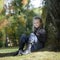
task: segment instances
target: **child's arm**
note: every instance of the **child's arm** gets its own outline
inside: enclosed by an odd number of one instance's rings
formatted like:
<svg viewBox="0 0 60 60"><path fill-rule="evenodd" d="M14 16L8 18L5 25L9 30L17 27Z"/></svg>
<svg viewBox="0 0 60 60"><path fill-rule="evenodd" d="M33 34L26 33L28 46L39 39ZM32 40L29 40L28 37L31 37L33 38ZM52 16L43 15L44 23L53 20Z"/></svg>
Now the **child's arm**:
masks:
<svg viewBox="0 0 60 60"><path fill-rule="evenodd" d="M46 33L45 29L41 29L37 31L36 35L37 35L40 42L45 42L46 40Z"/></svg>

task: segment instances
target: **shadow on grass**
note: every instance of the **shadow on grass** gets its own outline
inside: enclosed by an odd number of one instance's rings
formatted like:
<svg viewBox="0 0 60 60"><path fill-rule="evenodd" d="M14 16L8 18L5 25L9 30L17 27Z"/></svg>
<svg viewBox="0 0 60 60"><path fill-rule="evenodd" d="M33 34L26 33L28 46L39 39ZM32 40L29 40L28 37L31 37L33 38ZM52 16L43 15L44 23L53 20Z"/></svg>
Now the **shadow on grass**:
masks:
<svg viewBox="0 0 60 60"><path fill-rule="evenodd" d="M56 52L60 52L60 49L55 48L55 49L48 48L44 48L42 49L41 49L37 51L32 51L35 52L41 52L45 51ZM4 57L13 56L17 56L18 52L19 51L14 51L16 52L6 53L0 53L0 57Z"/></svg>
<svg viewBox="0 0 60 60"><path fill-rule="evenodd" d="M11 56L17 56L15 55L19 52L17 50L16 52L6 53L0 53L0 57L4 57Z"/></svg>

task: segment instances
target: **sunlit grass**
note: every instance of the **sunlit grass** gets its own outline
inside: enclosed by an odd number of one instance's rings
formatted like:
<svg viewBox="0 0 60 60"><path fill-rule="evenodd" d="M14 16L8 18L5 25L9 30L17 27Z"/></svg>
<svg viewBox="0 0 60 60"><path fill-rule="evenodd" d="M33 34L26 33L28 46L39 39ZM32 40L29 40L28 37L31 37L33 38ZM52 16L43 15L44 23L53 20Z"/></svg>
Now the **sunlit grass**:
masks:
<svg viewBox="0 0 60 60"><path fill-rule="evenodd" d="M8 53L17 51L19 49L16 47L12 48L2 48L0 49L0 53Z"/></svg>
<svg viewBox="0 0 60 60"><path fill-rule="evenodd" d="M0 57L0 60L60 60L60 52L56 52L46 51L41 51L37 52L34 52L30 54L21 56L16 56L4 57ZM5 49L0 49L0 54L2 52L6 53L7 52L12 52L17 50L19 48L5 48L7 49L3 48Z"/></svg>

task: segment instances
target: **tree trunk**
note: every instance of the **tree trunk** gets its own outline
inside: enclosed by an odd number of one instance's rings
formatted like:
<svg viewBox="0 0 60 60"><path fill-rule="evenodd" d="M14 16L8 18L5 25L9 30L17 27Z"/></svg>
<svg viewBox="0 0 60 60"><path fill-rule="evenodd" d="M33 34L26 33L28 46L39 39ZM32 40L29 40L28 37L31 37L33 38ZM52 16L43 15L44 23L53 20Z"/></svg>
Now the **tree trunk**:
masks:
<svg viewBox="0 0 60 60"><path fill-rule="evenodd" d="M47 9L46 23L47 37L48 35L47 44L45 44L49 46L48 47L50 46L50 48L56 50L60 50L58 47L60 47L60 36L59 38L60 34L60 0L45 0L45 5Z"/></svg>

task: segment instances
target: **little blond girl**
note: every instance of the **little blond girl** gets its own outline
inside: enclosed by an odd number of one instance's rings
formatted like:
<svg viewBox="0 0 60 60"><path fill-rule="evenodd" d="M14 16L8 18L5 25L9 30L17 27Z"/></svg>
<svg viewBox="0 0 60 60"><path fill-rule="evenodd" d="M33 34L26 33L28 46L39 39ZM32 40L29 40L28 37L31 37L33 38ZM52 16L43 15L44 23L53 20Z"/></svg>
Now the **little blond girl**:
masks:
<svg viewBox="0 0 60 60"><path fill-rule="evenodd" d="M33 31L28 38L26 35L27 34L22 34L22 36L20 38L19 48L18 55L23 54L23 55L26 54L33 52L31 51L35 51L39 50L44 47L44 46L46 39L46 32L44 28L43 27L42 19L39 17L34 17L33 20ZM27 49L24 49L24 45L26 48Z"/></svg>

